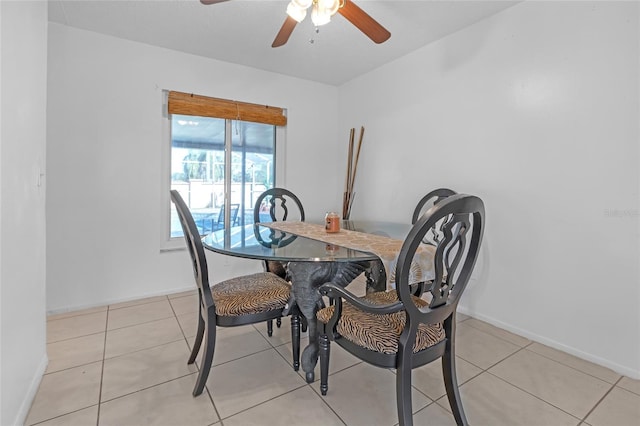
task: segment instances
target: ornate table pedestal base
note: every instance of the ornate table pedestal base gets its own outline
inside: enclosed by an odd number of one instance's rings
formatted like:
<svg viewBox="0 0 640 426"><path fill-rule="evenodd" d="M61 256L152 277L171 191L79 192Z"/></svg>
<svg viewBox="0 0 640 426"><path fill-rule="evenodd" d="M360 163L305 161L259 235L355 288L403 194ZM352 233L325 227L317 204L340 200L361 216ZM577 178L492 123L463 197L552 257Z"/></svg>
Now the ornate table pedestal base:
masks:
<svg viewBox="0 0 640 426"><path fill-rule="evenodd" d="M329 282L345 287L363 272L367 275L367 291L382 291L386 289L386 274L381 261L339 262L289 262L288 271L292 284L290 307L294 302L306 319L308 327L309 343L302 353L301 362L303 370L306 374L306 379L308 383L314 382L314 371L318 358L318 329L315 315L318 310L324 307L324 303L318 289L322 285Z"/></svg>

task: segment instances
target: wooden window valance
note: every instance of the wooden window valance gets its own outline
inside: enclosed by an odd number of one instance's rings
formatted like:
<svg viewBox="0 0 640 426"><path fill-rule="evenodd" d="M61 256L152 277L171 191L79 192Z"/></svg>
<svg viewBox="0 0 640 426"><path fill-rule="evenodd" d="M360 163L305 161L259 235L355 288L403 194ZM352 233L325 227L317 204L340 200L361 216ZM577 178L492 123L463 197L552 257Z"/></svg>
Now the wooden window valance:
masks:
<svg viewBox="0 0 640 426"><path fill-rule="evenodd" d="M279 126L284 126L287 122L287 118L284 114L284 109L276 107L228 100L217 98L207 97L199 95L170 91L168 97L168 113L173 114L203 116L261 123Z"/></svg>

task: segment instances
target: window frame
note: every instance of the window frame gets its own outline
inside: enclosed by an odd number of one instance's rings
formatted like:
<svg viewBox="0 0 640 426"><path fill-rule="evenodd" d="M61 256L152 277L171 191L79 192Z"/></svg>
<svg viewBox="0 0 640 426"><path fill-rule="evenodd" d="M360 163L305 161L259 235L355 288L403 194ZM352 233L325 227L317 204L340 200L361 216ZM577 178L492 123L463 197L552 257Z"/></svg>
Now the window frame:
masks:
<svg viewBox="0 0 640 426"><path fill-rule="evenodd" d="M171 159L172 149L171 126L171 115L168 111L168 101L169 91L163 89L163 111L161 127L161 180L161 193L160 200L161 204L160 231L160 253L185 249L184 237L171 237L171 202L170 198L171 178ZM286 125L278 125L274 124L276 129L275 134L275 179L274 186L286 186ZM215 117L226 119L225 127L228 131L233 118L223 117ZM281 110L286 122L287 110L283 108ZM225 201L230 195L227 188L225 189ZM225 149L225 158L232 154ZM224 167L232 167L230 163Z"/></svg>

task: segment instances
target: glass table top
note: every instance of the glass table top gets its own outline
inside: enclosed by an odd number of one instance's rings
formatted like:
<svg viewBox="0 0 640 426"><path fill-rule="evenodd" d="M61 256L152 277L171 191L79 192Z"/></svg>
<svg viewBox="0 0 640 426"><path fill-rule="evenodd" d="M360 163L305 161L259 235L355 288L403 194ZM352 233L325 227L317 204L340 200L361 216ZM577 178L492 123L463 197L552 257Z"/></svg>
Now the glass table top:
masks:
<svg viewBox="0 0 640 426"><path fill-rule="evenodd" d="M237 226L219 230L207 235L203 239L203 243L206 248L217 253L252 259L288 261L333 261L375 260L379 258L374 254L333 245L307 238L273 230L259 224L242 226ZM404 240L411 228L411 224L374 221L351 220L342 222L342 228L350 230L389 237Z"/></svg>

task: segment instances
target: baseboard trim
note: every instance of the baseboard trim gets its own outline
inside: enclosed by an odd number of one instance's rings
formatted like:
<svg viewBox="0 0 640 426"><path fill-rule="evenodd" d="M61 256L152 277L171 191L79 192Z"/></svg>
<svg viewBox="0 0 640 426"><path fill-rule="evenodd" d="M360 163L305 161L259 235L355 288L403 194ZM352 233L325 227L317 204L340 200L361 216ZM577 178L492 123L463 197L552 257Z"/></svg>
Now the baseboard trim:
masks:
<svg viewBox="0 0 640 426"><path fill-rule="evenodd" d="M194 290L197 288L194 284L189 284L184 286L175 288L168 291L166 290L154 292L148 292L131 297L110 299L96 304L84 304L60 308L51 309L46 312L47 316L88 309L110 305L159 296L167 296L172 294Z"/></svg>
<svg viewBox="0 0 640 426"><path fill-rule="evenodd" d="M531 340L570 354L579 358L610 369L620 374L636 380L640 379L640 371L627 366L621 365L610 360L606 359L587 353L565 344L511 325L482 314L470 310L460 304L458 310L461 313L483 321Z"/></svg>
<svg viewBox="0 0 640 426"><path fill-rule="evenodd" d="M19 425L23 425L25 422L28 414L38 390L48 364L48 356L45 352L39 365L35 372L21 405L16 415L15 421L11 424Z"/></svg>

